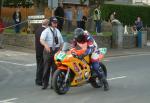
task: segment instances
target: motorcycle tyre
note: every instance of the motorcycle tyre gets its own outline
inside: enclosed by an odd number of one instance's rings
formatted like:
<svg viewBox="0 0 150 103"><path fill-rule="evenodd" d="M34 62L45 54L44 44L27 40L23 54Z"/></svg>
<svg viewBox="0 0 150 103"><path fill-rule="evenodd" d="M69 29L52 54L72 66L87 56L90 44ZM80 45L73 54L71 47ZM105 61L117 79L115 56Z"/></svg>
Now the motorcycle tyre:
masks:
<svg viewBox="0 0 150 103"><path fill-rule="evenodd" d="M70 87L70 81L69 79L67 86L68 84L67 90L63 91L64 90L60 90L60 88L59 88L57 83L57 79L62 72L64 72L65 74L63 79L65 79L66 74L67 71L57 69L54 73L53 78L52 84L55 92L60 95L65 94L69 91Z"/></svg>
<svg viewBox="0 0 150 103"><path fill-rule="evenodd" d="M106 78L107 78L107 69L105 65L101 62L100 61L100 65L103 71Z"/></svg>
<svg viewBox="0 0 150 103"><path fill-rule="evenodd" d="M99 88L103 87L103 84L101 80L100 81L99 79L96 75L96 77L91 77L89 81L90 81L91 86L95 88ZM101 62L100 63L100 64L106 78L107 78L107 70L105 65ZM98 84L96 80L99 80L99 81L100 84Z"/></svg>

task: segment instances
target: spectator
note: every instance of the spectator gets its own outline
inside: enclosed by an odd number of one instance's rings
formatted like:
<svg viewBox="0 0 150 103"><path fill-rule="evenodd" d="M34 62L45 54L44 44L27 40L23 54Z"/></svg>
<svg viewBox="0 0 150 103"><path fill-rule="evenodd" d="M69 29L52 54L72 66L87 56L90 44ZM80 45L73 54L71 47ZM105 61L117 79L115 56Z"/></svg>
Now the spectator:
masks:
<svg viewBox="0 0 150 103"><path fill-rule="evenodd" d="M138 48L141 48L142 46L142 34L141 30L143 27L143 22L142 22L140 17L137 17L137 20L135 21L135 25L137 32L137 44Z"/></svg>
<svg viewBox="0 0 150 103"><path fill-rule="evenodd" d="M4 28L4 24L2 18L0 18L0 49L4 48L3 47L2 43L3 45L4 36L3 38L4 34L3 35Z"/></svg>
<svg viewBox="0 0 150 103"><path fill-rule="evenodd" d="M53 70L54 73L55 68L56 64L55 66L54 59L54 55L59 49L62 45L63 44L63 40L62 36L60 32L57 28L57 22L58 22L56 17L51 17L49 23L50 27L46 28L42 33L40 39L41 44L44 46L43 57L44 61L44 65L43 80L43 85L42 89L46 89L48 86L49 79L50 75L50 71Z"/></svg>
<svg viewBox="0 0 150 103"><path fill-rule="evenodd" d="M43 53L44 47L45 46L41 45L40 40L41 33L44 32L42 31L48 27L48 19L44 19L42 22L42 25L40 26L39 27L36 31L35 34L35 43L36 57L37 67L36 76L36 80L35 81L36 85L42 86L42 80L44 67L43 60Z"/></svg>
<svg viewBox="0 0 150 103"><path fill-rule="evenodd" d="M82 8L80 7L77 8L77 14L76 12L77 16L76 14L77 24L77 28L81 28L82 16L83 18Z"/></svg>
<svg viewBox="0 0 150 103"><path fill-rule="evenodd" d="M54 14L56 17L58 21L58 27L57 27L61 32L63 28L64 18L64 11L62 3L61 5L57 7L54 13Z"/></svg>
<svg viewBox="0 0 150 103"><path fill-rule="evenodd" d="M94 19L96 27L96 33L99 34L101 33L101 15L100 6L98 5L94 10Z"/></svg>
<svg viewBox="0 0 150 103"><path fill-rule="evenodd" d="M131 27L131 30L134 35L137 35L137 31L136 26L132 26L134 27Z"/></svg>
<svg viewBox="0 0 150 103"><path fill-rule="evenodd" d="M143 26L143 22L142 22L140 17L137 17L137 21L136 19L135 24L137 31L140 31L141 30Z"/></svg>
<svg viewBox="0 0 150 103"><path fill-rule="evenodd" d="M84 31L86 28L86 26L87 18L88 17L84 16L83 15L81 23L81 27Z"/></svg>
<svg viewBox="0 0 150 103"><path fill-rule="evenodd" d="M15 25L15 32L18 33L20 32L20 28L21 18L21 13L18 7L15 12L13 14L13 18Z"/></svg>
<svg viewBox="0 0 150 103"><path fill-rule="evenodd" d="M70 33L72 26L72 14L73 16L71 7L68 7L65 13L67 26L67 32Z"/></svg>
<svg viewBox="0 0 150 103"><path fill-rule="evenodd" d="M111 22L116 19L116 12L113 12L110 16L110 22Z"/></svg>

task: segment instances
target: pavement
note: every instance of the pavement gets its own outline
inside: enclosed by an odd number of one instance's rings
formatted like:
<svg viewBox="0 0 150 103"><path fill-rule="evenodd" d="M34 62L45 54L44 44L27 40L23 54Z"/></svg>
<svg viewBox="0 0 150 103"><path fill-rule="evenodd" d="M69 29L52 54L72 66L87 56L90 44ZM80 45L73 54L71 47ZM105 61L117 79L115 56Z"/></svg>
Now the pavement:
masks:
<svg viewBox="0 0 150 103"><path fill-rule="evenodd" d="M150 46L146 46L142 48L137 48L123 49L124 48L118 49L109 49L106 55L106 57L110 57L121 56L132 55L141 54L150 53Z"/></svg>
<svg viewBox="0 0 150 103"><path fill-rule="evenodd" d="M150 53L150 46L146 46L142 48L133 48L127 49L121 48L117 49L119 48L113 49L108 49L108 51L106 55L106 57L122 56L129 55L134 55L139 54ZM35 50L34 49L30 49L22 47L8 45L4 45L6 46L2 49L0 49L1 50L5 51L3 50L9 50L23 52L31 53L35 53Z"/></svg>

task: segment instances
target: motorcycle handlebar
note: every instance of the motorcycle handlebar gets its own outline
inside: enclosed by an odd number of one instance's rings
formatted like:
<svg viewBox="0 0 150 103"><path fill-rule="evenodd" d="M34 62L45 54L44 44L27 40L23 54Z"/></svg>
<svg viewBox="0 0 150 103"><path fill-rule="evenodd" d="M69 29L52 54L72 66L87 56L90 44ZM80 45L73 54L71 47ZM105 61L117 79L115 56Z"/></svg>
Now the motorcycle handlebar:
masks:
<svg viewBox="0 0 150 103"><path fill-rule="evenodd" d="M72 57L78 58L78 56L75 52L71 52L71 54L74 56Z"/></svg>

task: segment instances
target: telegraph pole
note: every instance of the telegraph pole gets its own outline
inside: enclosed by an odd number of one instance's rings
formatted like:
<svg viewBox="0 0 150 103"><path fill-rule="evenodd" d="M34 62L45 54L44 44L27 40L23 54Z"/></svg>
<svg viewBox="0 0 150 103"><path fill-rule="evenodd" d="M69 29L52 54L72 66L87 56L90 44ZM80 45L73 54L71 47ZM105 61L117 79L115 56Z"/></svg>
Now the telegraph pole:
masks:
<svg viewBox="0 0 150 103"><path fill-rule="evenodd" d="M2 15L2 9L4 0L0 0L0 18Z"/></svg>
<svg viewBox="0 0 150 103"><path fill-rule="evenodd" d="M1 12L2 4L2 0L0 2L0 18L1 16Z"/></svg>

